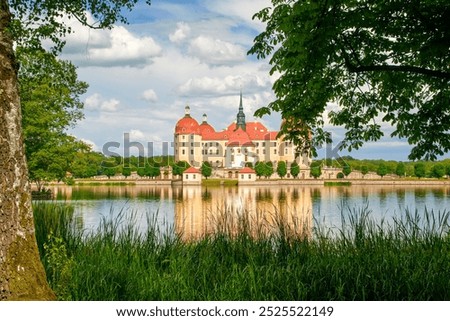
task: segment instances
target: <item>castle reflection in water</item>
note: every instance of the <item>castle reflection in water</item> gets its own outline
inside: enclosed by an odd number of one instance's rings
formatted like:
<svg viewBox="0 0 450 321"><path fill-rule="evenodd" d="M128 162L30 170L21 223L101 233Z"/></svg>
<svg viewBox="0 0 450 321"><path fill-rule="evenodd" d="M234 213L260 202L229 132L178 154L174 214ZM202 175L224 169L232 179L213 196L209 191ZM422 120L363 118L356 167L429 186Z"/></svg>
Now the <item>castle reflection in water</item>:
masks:
<svg viewBox="0 0 450 321"><path fill-rule="evenodd" d="M285 228L285 232L307 237L311 235L313 224L328 227L339 227L342 223L342 209L355 209L366 208L374 220L378 221L391 218L396 215L404 213L405 209L416 210L421 216L425 210L445 213L450 207L450 186L437 187L393 186L360 186L338 187L308 186L242 186L238 187L160 186L121 186L53 186L53 193L58 199L71 201L75 210L75 214L82 222L84 230L95 229L101 221L102 217L108 216L111 212L119 212L123 209L142 216L137 227L143 232L147 229L148 217L158 215L164 218L157 223L165 223L185 240L195 239L204 235L221 231L233 234L244 228L252 234L279 232L280 223Z"/></svg>
<svg viewBox="0 0 450 321"><path fill-rule="evenodd" d="M308 236L312 226L312 206L310 189L294 187L279 188L275 189L256 187L234 188L219 188L185 187L177 191L180 201L175 204L175 223L176 231L186 239L194 239L212 233L223 232L229 234L234 234L244 230L254 236L271 234L279 232L281 227L285 233Z"/></svg>

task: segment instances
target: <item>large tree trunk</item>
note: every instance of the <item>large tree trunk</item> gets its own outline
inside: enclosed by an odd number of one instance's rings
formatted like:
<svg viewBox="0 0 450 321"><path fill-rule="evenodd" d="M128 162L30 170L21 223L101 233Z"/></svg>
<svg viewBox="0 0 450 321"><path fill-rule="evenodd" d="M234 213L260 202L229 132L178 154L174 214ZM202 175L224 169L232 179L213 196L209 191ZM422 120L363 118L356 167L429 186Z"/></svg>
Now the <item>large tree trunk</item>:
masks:
<svg viewBox="0 0 450 321"><path fill-rule="evenodd" d="M17 67L15 62L12 38L7 29L11 19L7 0L0 0L0 300L46 300L56 298L47 283L44 270L39 258L35 235L31 203L30 189L27 176L27 171L21 129L21 112L17 78Z"/></svg>

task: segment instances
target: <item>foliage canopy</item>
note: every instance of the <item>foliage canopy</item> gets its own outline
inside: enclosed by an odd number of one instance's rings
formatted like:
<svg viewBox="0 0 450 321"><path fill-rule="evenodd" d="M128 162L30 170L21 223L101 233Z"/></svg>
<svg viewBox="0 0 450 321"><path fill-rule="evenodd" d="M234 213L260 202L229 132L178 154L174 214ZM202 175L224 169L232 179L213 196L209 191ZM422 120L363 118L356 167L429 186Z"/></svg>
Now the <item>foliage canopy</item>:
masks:
<svg viewBox="0 0 450 321"><path fill-rule="evenodd" d="M284 178L287 174L287 166L285 161L279 161L277 164L277 170L276 168L277 174L278 174L280 178Z"/></svg>
<svg viewBox="0 0 450 321"><path fill-rule="evenodd" d="M13 19L10 28L17 44L22 47L27 47L33 49L42 49L43 41L50 40L53 44L52 53L58 53L65 45L64 36L74 31L65 23L69 20L77 20L82 24L94 29L102 29L111 28L115 22L128 23L125 15L126 11L131 11L139 0L73 0L69 1L63 0L10 0L9 5L13 15ZM151 0L145 0L146 4L150 5Z"/></svg>
<svg viewBox="0 0 450 321"><path fill-rule="evenodd" d="M202 175L206 178L206 179L212 175L212 168L209 162L205 161L206 162L203 162L200 170Z"/></svg>
<svg viewBox="0 0 450 321"><path fill-rule="evenodd" d="M16 54L21 66L19 73L19 79L22 113L22 124L25 146L25 152L28 163L29 175L31 180L36 182L40 189L43 182L53 180L62 180L70 169L70 165L77 152L87 152L90 148L82 142L67 134L66 130L71 127L83 117L82 111L83 107L80 96L86 92L87 84L77 79L76 69L70 62L57 59L52 55L41 50L26 50L18 47Z"/></svg>
<svg viewBox="0 0 450 321"><path fill-rule="evenodd" d="M434 159L450 150L450 49L450 29L447 24L450 19L450 3L446 0L399 0L387 1L379 0L367 1L340 0L328 1L323 0L313 1L272 0L273 8L265 8L253 16L267 24L265 30L255 38L254 44L249 53L261 58L270 57L271 74L280 75L272 87L277 98L267 106L260 108L255 114L259 117L272 111L280 112L285 120L281 133L316 156L315 147L331 140L330 134L323 129L326 116L332 125L344 126L346 130L341 149L358 149L367 141L377 141L384 135L383 124L389 124L395 129L390 136L406 139L412 147L409 159Z"/></svg>

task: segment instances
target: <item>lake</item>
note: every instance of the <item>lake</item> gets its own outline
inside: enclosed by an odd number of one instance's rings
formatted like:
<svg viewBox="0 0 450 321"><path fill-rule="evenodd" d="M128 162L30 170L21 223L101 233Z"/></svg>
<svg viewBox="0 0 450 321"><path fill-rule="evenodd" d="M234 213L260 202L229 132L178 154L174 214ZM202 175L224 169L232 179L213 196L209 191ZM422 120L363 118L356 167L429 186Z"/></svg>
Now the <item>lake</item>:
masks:
<svg viewBox="0 0 450 321"><path fill-rule="evenodd" d="M423 186L419 187L403 186L366 186L362 185L325 187L321 186L268 186L212 187L190 186L185 187L136 186L128 185L124 186L63 186L51 187L58 200L64 200L74 206L74 213L79 225L88 231L95 230L103 218L121 218L122 224L132 221L143 231L147 229L149 221L155 223L163 230L174 230L187 238L193 238L224 228L233 231L244 222L254 230L265 232L275 227L281 218L295 230L309 230L313 226L320 225L327 228L342 227L342 214L346 215L350 212L357 212L366 207L370 213L370 218L377 222L383 220L390 222L393 217L404 215L406 210L417 211L422 216L425 209L441 212L450 210L450 187Z"/></svg>

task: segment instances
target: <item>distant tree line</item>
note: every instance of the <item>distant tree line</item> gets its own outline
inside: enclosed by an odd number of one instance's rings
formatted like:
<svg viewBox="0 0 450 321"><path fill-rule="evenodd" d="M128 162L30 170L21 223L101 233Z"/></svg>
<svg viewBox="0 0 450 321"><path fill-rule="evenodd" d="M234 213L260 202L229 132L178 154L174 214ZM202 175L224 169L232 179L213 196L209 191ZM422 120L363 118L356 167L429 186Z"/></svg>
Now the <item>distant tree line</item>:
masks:
<svg viewBox="0 0 450 321"><path fill-rule="evenodd" d="M387 175L396 175L400 177L431 178L441 178L445 176L450 176L450 159L446 159L439 161L409 161L405 162L401 161L385 160L373 160L365 159L361 160L355 159L349 156L345 156L338 159L324 159L313 161L311 171L313 171L313 163L316 166L324 166L338 168L342 168L342 178L349 175L353 171L360 171L364 177L370 172L375 173L383 177Z"/></svg>
<svg viewBox="0 0 450 321"><path fill-rule="evenodd" d="M104 175L110 178L116 175L128 177L134 172L140 177L147 178L157 178L163 176L162 167L170 168L174 176L179 176L191 165L184 161L175 162L173 156L164 156L146 157L132 156L128 158L118 157L107 157L101 153L92 151L89 147L80 143L81 145L72 145L68 153L59 153L57 158L50 158L47 163L43 161L37 163L36 158L31 158L32 177L39 180L40 184L53 180L72 182L66 178L68 172L72 178L90 178L96 176ZM324 167L332 167L342 169L337 178L344 178L354 171L360 171L364 177L370 172L383 176L394 174L400 177L431 178L441 178L450 175L450 159L439 161L405 162L380 160L360 160L347 156L338 159L323 159L313 160L310 166L310 177L319 178L322 174ZM265 162L247 163L246 166L253 168L258 178L269 178L275 173L282 179L289 176L297 179L300 172L300 165L295 162L288 164L283 161L278 161L275 166L271 161ZM209 163L204 162L199 170L206 179L211 176L213 170ZM79 146L74 150L74 146Z"/></svg>

